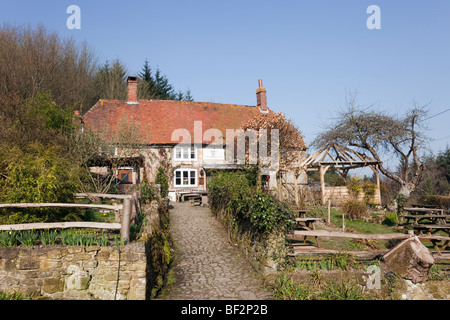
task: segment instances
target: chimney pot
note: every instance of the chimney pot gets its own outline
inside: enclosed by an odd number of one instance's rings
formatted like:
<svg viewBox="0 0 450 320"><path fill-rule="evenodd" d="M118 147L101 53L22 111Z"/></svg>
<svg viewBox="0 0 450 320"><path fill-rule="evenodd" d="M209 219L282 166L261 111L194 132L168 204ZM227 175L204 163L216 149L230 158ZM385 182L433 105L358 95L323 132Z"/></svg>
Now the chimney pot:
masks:
<svg viewBox="0 0 450 320"><path fill-rule="evenodd" d="M138 104L137 93L137 77L133 76L129 76L127 79L127 103L130 104Z"/></svg>

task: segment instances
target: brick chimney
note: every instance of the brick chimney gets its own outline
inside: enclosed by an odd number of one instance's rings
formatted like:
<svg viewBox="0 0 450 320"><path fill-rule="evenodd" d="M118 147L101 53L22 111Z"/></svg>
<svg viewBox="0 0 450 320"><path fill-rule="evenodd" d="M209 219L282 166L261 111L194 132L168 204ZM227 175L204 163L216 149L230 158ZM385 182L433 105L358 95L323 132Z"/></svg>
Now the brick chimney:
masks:
<svg viewBox="0 0 450 320"><path fill-rule="evenodd" d="M131 76L130 75L127 79L127 103L130 104L138 104L137 93L137 77Z"/></svg>
<svg viewBox="0 0 450 320"><path fill-rule="evenodd" d="M256 91L257 101L257 105L261 113L268 113L267 102L266 94L266 90L263 86L262 83L262 79L258 79L258 84L259 86L257 90Z"/></svg>

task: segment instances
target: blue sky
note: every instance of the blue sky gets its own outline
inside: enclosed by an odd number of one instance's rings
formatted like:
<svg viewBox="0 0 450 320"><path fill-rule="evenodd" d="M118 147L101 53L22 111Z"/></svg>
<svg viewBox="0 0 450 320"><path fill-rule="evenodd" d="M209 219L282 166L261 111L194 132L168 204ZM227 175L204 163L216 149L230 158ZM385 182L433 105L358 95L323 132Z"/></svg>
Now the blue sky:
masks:
<svg viewBox="0 0 450 320"><path fill-rule="evenodd" d="M101 61L119 59L125 63L130 74L138 73L147 57L152 67L159 67L177 89L186 91L189 87L196 101L256 105L257 79L262 78L269 106L275 111L286 113L303 131L306 142L310 143L339 108L344 106L347 93L357 90L360 104L396 113L402 113L415 102L419 104L429 104L430 117L450 108L450 1L362 0L257 1L249 0L206 1L202 0L178 1L85 1L81 0L59 1L42 0L38 1L6 1L0 0L0 23L36 25L40 23L64 37L72 37L78 41L85 41L95 50ZM450 140L450 110L428 120L429 136L435 140L429 144L435 154L446 147ZM65 24L70 15L66 13L67 7L73 4L81 8L81 30L69 30ZM370 15L366 11L369 5L379 5L381 12L381 30L368 30L366 22Z"/></svg>

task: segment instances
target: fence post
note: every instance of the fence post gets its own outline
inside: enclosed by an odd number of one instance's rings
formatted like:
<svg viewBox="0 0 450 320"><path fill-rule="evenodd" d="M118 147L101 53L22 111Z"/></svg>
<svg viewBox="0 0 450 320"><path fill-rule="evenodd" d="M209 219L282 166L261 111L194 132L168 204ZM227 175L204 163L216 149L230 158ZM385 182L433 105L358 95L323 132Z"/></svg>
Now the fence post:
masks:
<svg viewBox="0 0 450 320"><path fill-rule="evenodd" d="M136 193L134 192L132 193L131 208L131 220L133 220L137 218L137 210L136 197Z"/></svg>
<svg viewBox="0 0 450 320"><path fill-rule="evenodd" d="M345 227L346 229L345 222L345 213L342 213L342 229L344 233L345 231Z"/></svg>
<svg viewBox="0 0 450 320"><path fill-rule="evenodd" d="M130 237L130 230L131 210L132 200L129 198L125 198L123 201L123 213L121 225L121 239L126 241L126 243L129 243Z"/></svg>
<svg viewBox="0 0 450 320"><path fill-rule="evenodd" d="M140 206L140 202L139 193L140 192L136 191L132 193L134 194L133 195L134 207L135 214L134 219L135 217L136 221L139 215L141 210Z"/></svg>
<svg viewBox="0 0 450 320"><path fill-rule="evenodd" d="M331 224L331 198L329 198L328 201L328 224Z"/></svg>

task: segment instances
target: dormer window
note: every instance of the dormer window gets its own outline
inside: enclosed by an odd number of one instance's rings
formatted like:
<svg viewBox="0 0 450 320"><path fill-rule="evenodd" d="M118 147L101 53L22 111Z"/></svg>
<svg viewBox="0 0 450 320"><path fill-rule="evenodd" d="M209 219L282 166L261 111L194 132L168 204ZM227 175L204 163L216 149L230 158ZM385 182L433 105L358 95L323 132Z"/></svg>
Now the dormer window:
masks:
<svg viewBox="0 0 450 320"><path fill-rule="evenodd" d="M174 157L175 161L193 161L197 160L197 148L189 146L185 147L180 147L176 146L174 150Z"/></svg>

